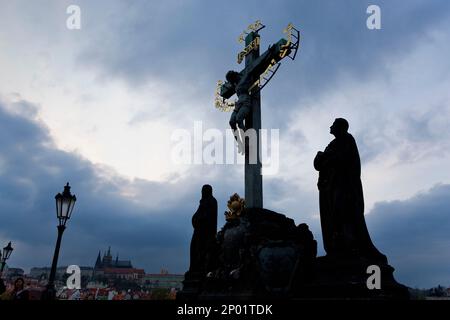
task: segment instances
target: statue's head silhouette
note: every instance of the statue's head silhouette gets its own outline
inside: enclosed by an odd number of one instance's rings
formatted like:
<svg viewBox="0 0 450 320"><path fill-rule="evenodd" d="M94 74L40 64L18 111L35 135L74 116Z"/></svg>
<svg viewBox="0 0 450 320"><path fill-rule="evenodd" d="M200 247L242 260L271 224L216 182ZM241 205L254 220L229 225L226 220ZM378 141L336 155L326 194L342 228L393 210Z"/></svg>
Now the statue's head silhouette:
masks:
<svg viewBox="0 0 450 320"><path fill-rule="evenodd" d="M332 134L336 137L341 136L348 132L349 126L348 122L346 119L342 118L336 118L331 127L330 128L330 134Z"/></svg>
<svg viewBox="0 0 450 320"><path fill-rule="evenodd" d="M207 198L212 196L212 194L213 190L211 185L205 184L204 186L203 184L202 191L202 198Z"/></svg>
<svg viewBox="0 0 450 320"><path fill-rule="evenodd" d="M234 84L235 84L239 81L240 75L239 73L233 70L231 70L227 72L226 76L226 80L231 83Z"/></svg>
<svg viewBox="0 0 450 320"><path fill-rule="evenodd" d="M307 224L306 223L302 223L297 226L297 230L300 232L308 232L309 230L309 228Z"/></svg>

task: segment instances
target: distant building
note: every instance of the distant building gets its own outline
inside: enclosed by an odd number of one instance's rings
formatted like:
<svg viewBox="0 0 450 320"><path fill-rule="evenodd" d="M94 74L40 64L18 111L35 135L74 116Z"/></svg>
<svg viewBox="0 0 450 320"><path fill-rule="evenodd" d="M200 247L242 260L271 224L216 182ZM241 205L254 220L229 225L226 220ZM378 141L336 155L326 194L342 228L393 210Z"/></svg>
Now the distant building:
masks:
<svg viewBox="0 0 450 320"><path fill-rule="evenodd" d="M87 289L104 289L108 287L108 285L104 283L95 281L91 281L87 283L86 288Z"/></svg>
<svg viewBox="0 0 450 320"><path fill-rule="evenodd" d="M112 258L111 251L108 247L108 251L104 253L103 257L101 257L101 252L99 251L94 267L94 271L93 272L94 278L105 278L109 280L120 279L128 280L133 281L141 279L145 274L144 269L140 269L134 268L130 260L119 260L119 256L117 254L115 259Z"/></svg>
<svg viewBox="0 0 450 320"><path fill-rule="evenodd" d="M43 280L47 280L50 274L51 268L49 267L34 267L30 269L30 274L29 276L34 279ZM92 267L80 266L81 276L89 279L92 277L93 273L93 269ZM57 268L55 278L60 280L61 279L65 276L70 274L67 274L67 270L68 266L62 266Z"/></svg>
<svg viewBox="0 0 450 320"><path fill-rule="evenodd" d="M143 288L148 289L171 289L173 288L177 290L181 290L183 285L181 284L184 279L184 275L176 274L171 274L166 270L162 270L160 274L146 274L142 279L141 284Z"/></svg>
<svg viewBox="0 0 450 320"><path fill-rule="evenodd" d="M132 281L138 280L144 277L145 273L144 269L128 268L107 268L103 270L103 274L106 278L111 279L122 279Z"/></svg>
<svg viewBox="0 0 450 320"><path fill-rule="evenodd" d="M130 260L119 260L118 254L114 260L112 258L110 247L109 247L107 252L104 253L103 258L101 258L101 252L99 251L94 268L94 270L100 270L108 268L133 268L133 267Z"/></svg>
<svg viewBox="0 0 450 320"><path fill-rule="evenodd" d="M24 275L24 270L20 268L14 268L10 267L12 268L7 268L4 272L5 277L9 279L21 277L25 276Z"/></svg>

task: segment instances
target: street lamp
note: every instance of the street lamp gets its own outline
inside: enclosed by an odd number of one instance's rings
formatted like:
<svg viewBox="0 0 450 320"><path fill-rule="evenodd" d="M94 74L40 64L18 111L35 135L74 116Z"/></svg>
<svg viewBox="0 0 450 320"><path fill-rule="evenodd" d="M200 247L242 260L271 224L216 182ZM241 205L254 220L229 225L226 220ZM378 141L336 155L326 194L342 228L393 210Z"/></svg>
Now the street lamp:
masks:
<svg viewBox="0 0 450 320"><path fill-rule="evenodd" d="M12 246L10 241L7 246L3 248L3 252L1 254L0 252L1 263L0 274L2 273L6 264L6 260L8 260L9 259L11 254L13 250Z"/></svg>
<svg viewBox="0 0 450 320"><path fill-rule="evenodd" d="M56 272L60 248L61 243L62 235L66 227L66 222L70 219L76 200L76 196L70 193L70 188L69 183L67 183L62 194L58 193L55 197L56 203L56 212L59 223L57 227L58 235L53 258L51 270L48 282L47 287L48 298L53 299L55 298L55 288L54 283Z"/></svg>

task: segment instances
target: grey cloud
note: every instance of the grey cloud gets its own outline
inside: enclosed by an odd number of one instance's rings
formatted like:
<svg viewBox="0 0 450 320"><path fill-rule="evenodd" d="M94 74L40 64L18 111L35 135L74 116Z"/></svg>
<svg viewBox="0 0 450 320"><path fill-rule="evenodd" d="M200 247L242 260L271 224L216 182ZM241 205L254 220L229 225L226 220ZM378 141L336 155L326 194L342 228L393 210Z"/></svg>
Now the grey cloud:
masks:
<svg viewBox="0 0 450 320"><path fill-rule="evenodd" d="M333 87L337 75L341 72L349 73L363 81L375 70L379 73L384 67L383 59L387 55L403 54L418 41L423 41L426 31L448 15L450 4L445 1L410 1L406 3L398 1L377 1L382 10L382 31L369 31L366 27L366 9L371 1L335 1L323 0L314 2L308 1L282 1L277 3L253 1L243 3L217 2L138 2L131 4L120 1L108 2L107 6L97 3L93 5L85 3L90 19L106 19L108 28L96 27L93 20L87 31L92 39L79 55L79 62L83 65L95 68L105 77L121 77L135 85L157 78L175 82L192 81L205 88L223 75L230 68L236 68L235 55L240 47L235 40L237 36L247 24L259 17L268 27L264 30L263 49L280 37L285 24L292 22L300 27L303 35L301 52L296 63L285 62L282 70L277 77L280 84L276 86L277 96L272 95L267 102L272 105L284 104L319 93ZM103 13L106 7L108 14Z"/></svg>
<svg viewBox="0 0 450 320"><path fill-rule="evenodd" d="M31 247L27 253L17 250L11 262L23 263L27 267L38 265L49 264L56 235L56 221L53 195L61 190L66 181L70 181L73 192L77 195L78 200L73 217L65 234L61 260L61 264L78 255L80 264L91 264L98 249L111 245L141 262L145 268L156 271L166 262L179 272L185 269L188 262L188 248L191 231L190 219L198 204L200 186L182 194L166 195L166 203L157 209L150 205L160 189L176 191L177 186L172 187L163 183L140 181L133 182L117 176L104 179L102 169L77 155L55 149L52 145L47 129L36 120L30 120L6 111L0 102L0 155L1 161L0 172L0 235ZM145 194L138 195L148 201L137 201L121 195L121 187L134 184ZM162 255L165 250L179 253L166 261L154 260L154 256ZM138 252L153 252L153 256L141 256ZM191 181L194 186L199 181Z"/></svg>
<svg viewBox="0 0 450 320"><path fill-rule="evenodd" d="M236 169L230 166L193 166L188 175L175 177L167 182L157 182L140 179L130 180L122 177L112 170L92 163L76 154L58 150L54 144L45 125L32 117L25 117L20 114L36 107L30 102L24 101L5 108L5 102L0 102L0 237L13 240L19 246L11 260L11 264L28 268L33 266L50 265L56 233L54 195L61 190L67 180L71 183L73 192L78 198L74 213L64 237L60 261L62 265L71 263L89 265L93 263L99 249L103 249L110 245L124 257L133 259L136 265L144 268L150 272L156 272L163 266L174 272L185 272L189 262L189 245L192 232L191 217L197 208L202 184L209 183L213 185L215 194L219 202L219 226L224 223L223 213L228 197L235 192L243 193L242 179L236 179ZM9 111L12 107L16 108L17 114ZM124 190L132 195L123 195Z"/></svg>
<svg viewBox="0 0 450 320"><path fill-rule="evenodd" d="M450 240L449 236L450 226L449 212L450 208L450 185L438 185L405 201L378 202L367 217L368 228L377 247L388 256L390 263L396 270L395 275L398 280L412 287L431 287L439 284L448 286L450 279Z"/></svg>

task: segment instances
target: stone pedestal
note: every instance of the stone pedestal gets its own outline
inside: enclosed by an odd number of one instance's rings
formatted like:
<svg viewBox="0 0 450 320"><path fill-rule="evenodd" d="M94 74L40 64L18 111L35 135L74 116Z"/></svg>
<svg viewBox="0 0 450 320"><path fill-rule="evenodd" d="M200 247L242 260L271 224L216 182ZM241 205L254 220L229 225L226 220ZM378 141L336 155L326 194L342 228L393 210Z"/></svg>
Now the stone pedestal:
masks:
<svg viewBox="0 0 450 320"><path fill-rule="evenodd" d="M203 287L204 278L202 274L197 273L193 273L189 271L185 273L185 276L183 282L183 289L177 293L177 300L188 301L194 301L198 299L198 297L202 291Z"/></svg>
<svg viewBox="0 0 450 320"><path fill-rule="evenodd" d="M227 222L217 236L217 244L216 261L214 270L208 270L208 276L204 277L187 272L183 290L177 295L177 299L208 301L216 300L293 299L409 299L408 289L394 280L393 273L394 269L388 265L386 257L381 254L372 257L352 256L328 256L316 258L317 244L307 226L303 224L296 226L293 220L281 214L261 208L247 208L241 217ZM381 290L367 288L367 279L372 275L367 273L367 268L370 264L380 266L381 276Z"/></svg>
<svg viewBox="0 0 450 320"><path fill-rule="evenodd" d="M309 281L302 283L295 287L292 293L294 298L301 299L353 299L404 300L409 299L409 293L408 288L398 283L393 277L394 268L383 261L360 257L333 257L326 256L319 257L315 260L312 277ZM369 289L367 285L367 280L373 273L367 273L367 268L372 265L379 266L381 273L381 289Z"/></svg>
<svg viewBox="0 0 450 320"><path fill-rule="evenodd" d="M293 274L302 270L298 265L315 258L316 248L316 243L306 226L297 227L293 220L281 214L261 208L246 208L239 218L228 221L218 234L217 239L216 268L208 271L208 277L201 279L193 277L186 277L183 289L177 298L182 299L193 298L198 291L197 300L215 300L232 299L245 300L258 298L283 297L287 294L291 285Z"/></svg>

